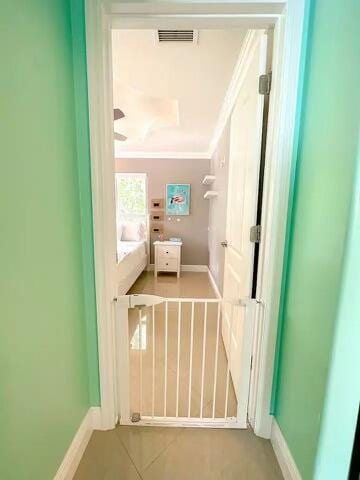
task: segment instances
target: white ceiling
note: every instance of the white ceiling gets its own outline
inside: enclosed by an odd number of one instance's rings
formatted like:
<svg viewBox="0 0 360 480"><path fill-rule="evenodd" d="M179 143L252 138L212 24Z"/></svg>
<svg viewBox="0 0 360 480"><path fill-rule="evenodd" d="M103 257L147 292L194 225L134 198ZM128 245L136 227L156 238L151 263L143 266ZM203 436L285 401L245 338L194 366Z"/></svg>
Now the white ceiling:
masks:
<svg viewBox="0 0 360 480"><path fill-rule="evenodd" d="M115 141L115 157L159 155L173 157L189 156L198 157L207 155L222 103L232 76L246 32L246 30L199 30L198 44L178 43L155 43L155 32L151 30L113 30L113 62L114 108L122 108L126 103L126 93L131 89L136 89L154 97L177 99L179 106L179 126L165 127L148 134L143 140L129 138L125 142Z"/></svg>

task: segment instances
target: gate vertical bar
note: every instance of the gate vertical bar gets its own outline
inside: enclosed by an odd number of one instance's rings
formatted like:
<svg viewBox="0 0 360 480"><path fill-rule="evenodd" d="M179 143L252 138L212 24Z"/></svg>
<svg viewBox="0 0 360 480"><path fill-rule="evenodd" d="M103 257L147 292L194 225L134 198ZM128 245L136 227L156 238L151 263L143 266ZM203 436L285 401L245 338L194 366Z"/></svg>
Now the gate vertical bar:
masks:
<svg viewBox="0 0 360 480"><path fill-rule="evenodd" d="M179 411L179 389L180 369L180 350L181 340L180 342L181 334L181 315L182 313L181 302L178 302L178 316L177 343L177 370L176 391L176 417L178 417Z"/></svg>
<svg viewBox="0 0 360 480"><path fill-rule="evenodd" d="M139 363L140 361L139 370L139 412L141 417L142 411L142 407L143 403L142 399L143 395L142 388L143 390L143 364L142 349L143 351L142 344L142 311L140 308L138 313L139 321Z"/></svg>
<svg viewBox="0 0 360 480"><path fill-rule="evenodd" d="M231 360L232 342L233 319L234 315L234 306L232 303L231 308L231 317L229 327L228 351L227 366L226 388L224 416L225 421L227 417L228 405L229 388L230 378L230 364Z"/></svg>
<svg viewBox="0 0 360 480"><path fill-rule="evenodd" d="M153 305L152 308L152 418L154 418L155 402L155 305Z"/></svg>
<svg viewBox="0 0 360 480"><path fill-rule="evenodd" d="M203 418L203 411L204 389L204 381L205 369L206 349L206 345L207 323L207 318L208 304L209 303L205 302L204 307L204 319L203 324L204 322L203 331L203 336L202 357L202 362L201 383L201 388L200 409L200 418Z"/></svg>
<svg viewBox="0 0 360 480"><path fill-rule="evenodd" d="M119 347L119 351L117 357L118 361L119 391L118 389L119 407L119 418L120 424L128 424L130 420L130 385L129 362L129 336L128 313L128 307L116 302L115 311L116 316L115 321L117 336L117 343Z"/></svg>
<svg viewBox="0 0 360 480"><path fill-rule="evenodd" d="M164 417L166 417L167 405L167 368L168 340L168 303L169 302L165 301L165 351L164 372Z"/></svg>
<svg viewBox="0 0 360 480"><path fill-rule="evenodd" d="M190 349L189 370L189 382L188 403L188 418L190 417L191 411L191 404L192 382L192 371L193 349L193 340L194 318L194 301L192 301L191 304L191 322L190 345Z"/></svg>
<svg viewBox="0 0 360 480"><path fill-rule="evenodd" d="M215 358L214 374L213 387L213 399L212 414L212 418L215 418L216 393L217 385L217 381L218 359L219 337L220 318L221 308L221 304L220 302L218 303L217 318L216 337Z"/></svg>

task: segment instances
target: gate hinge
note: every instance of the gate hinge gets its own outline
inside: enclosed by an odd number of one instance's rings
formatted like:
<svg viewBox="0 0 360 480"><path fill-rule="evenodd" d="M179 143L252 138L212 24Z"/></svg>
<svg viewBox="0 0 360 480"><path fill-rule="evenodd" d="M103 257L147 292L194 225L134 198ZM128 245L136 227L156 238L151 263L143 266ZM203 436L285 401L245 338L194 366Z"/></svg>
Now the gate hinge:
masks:
<svg viewBox="0 0 360 480"><path fill-rule="evenodd" d="M269 95L271 88L271 72L266 74L260 75L259 80L259 94L265 95Z"/></svg>
<svg viewBox="0 0 360 480"><path fill-rule="evenodd" d="M261 225L255 225L250 228L250 241L254 243L260 243L261 237Z"/></svg>

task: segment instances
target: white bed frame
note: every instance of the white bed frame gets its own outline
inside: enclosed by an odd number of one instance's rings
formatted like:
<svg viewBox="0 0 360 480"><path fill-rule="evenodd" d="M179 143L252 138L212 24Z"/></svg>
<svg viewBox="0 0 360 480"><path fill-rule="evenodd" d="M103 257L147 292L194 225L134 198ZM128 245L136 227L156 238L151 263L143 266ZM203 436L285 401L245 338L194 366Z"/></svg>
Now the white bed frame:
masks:
<svg viewBox="0 0 360 480"><path fill-rule="evenodd" d="M136 265L132 271L123 279L120 280L121 277L122 261L117 263L116 272L118 288L118 295L122 295L126 294L137 279L143 271L148 269L148 266L150 262L150 227L149 216L147 213L145 222L146 224L145 254L140 263Z"/></svg>

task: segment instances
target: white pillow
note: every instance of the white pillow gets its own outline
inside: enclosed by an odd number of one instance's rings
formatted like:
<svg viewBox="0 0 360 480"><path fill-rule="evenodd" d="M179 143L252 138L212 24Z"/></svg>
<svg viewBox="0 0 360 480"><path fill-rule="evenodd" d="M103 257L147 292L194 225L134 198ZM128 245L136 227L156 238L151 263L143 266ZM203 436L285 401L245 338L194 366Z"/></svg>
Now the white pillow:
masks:
<svg viewBox="0 0 360 480"><path fill-rule="evenodd" d="M121 240L124 241L140 241L144 239L145 235L145 227L143 223L141 222L127 222L123 224L122 235Z"/></svg>

